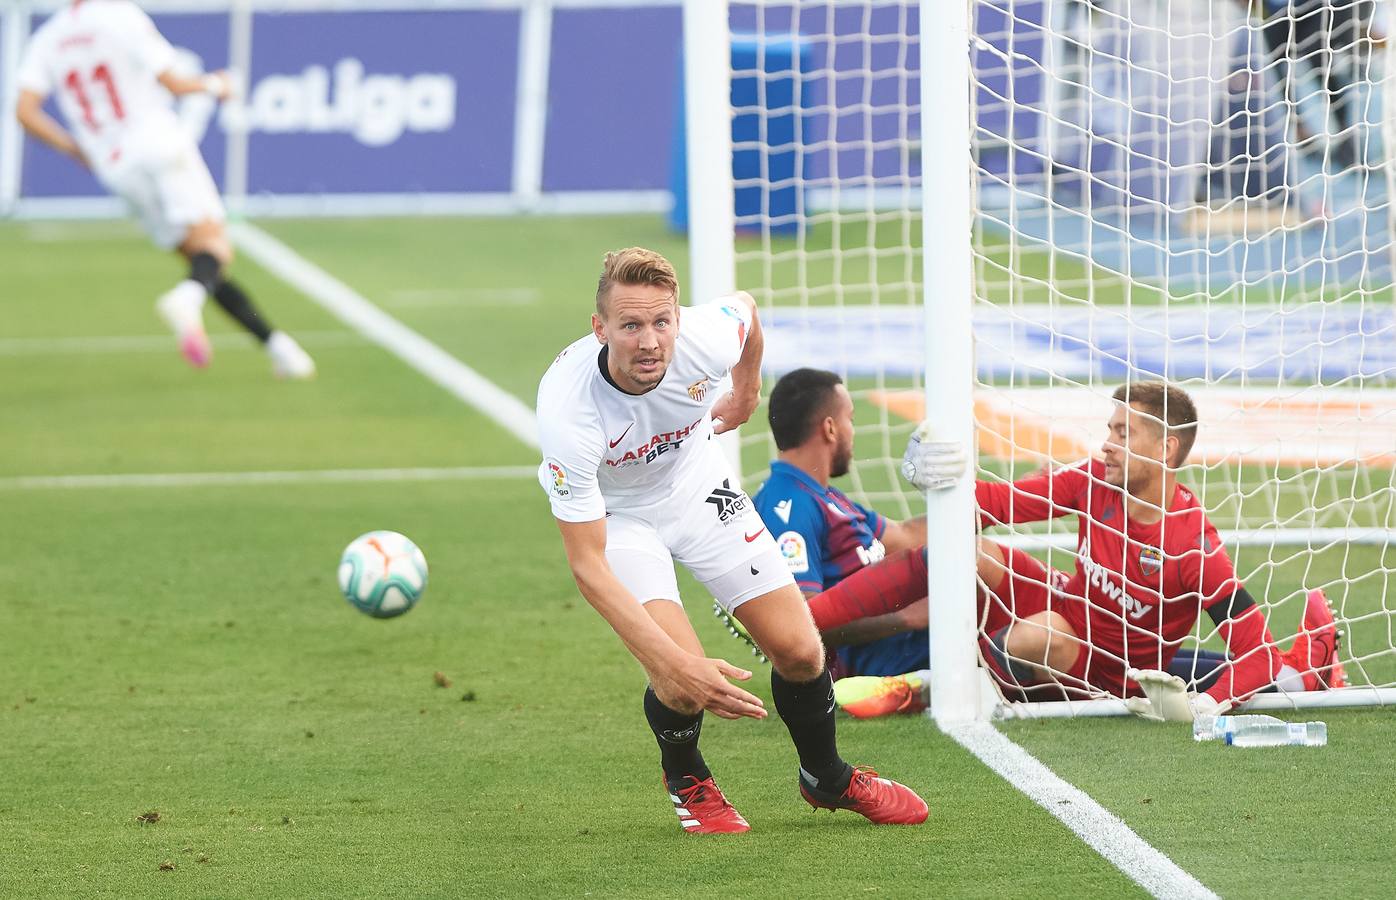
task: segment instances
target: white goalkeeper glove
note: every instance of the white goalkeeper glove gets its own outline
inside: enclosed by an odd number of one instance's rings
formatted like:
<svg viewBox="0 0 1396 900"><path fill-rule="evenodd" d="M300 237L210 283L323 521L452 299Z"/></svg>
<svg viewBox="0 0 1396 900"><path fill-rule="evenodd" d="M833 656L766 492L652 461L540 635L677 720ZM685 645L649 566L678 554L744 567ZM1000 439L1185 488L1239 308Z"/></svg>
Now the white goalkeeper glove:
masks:
<svg viewBox="0 0 1396 900"><path fill-rule="evenodd" d="M1125 703L1130 712L1146 720L1172 722L1192 722L1197 715L1217 715L1224 711L1222 706L1208 694L1189 692L1181 678L1159 670L1140 670L1130 668L1126 675L1138 684L1147 696L1126 698Z"/></svg>
<svg viewBox="0 0 1396 900"><path fill-rule="evenodd" d="M968 459L962 442L935 440L930 422L923 421L910 437L901 466L901 475L912 485L922 490L938 490L952 487L966 471Z"/></svg>

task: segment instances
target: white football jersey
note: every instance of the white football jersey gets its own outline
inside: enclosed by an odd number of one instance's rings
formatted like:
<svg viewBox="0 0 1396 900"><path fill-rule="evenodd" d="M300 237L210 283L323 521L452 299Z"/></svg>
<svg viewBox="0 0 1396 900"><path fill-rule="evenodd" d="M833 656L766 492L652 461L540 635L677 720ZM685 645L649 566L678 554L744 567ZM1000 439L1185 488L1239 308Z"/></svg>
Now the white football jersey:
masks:
<svg viewBox="0 0 1396 900"><path fill-rule="evenodd" d="M46 97L55 93L58 107L87 158L96 168L114 165L124 153L135 152L132 139L142 135L165 135L170 127L178 128L170 94L158 81L158 76L174 67L177 54L144 11L128 0L81 0L53 14L32 36L19 69L19 86Z"/></svg>
<svg viewBox="0 0 1396 900"><path fill-rule="evenodd" d="M713 454L720 454L712 440L711 410L717 386L740 358L750 326L750 310L742 303L724 302L682 308L672 361L660 385L640 396L628 394L615 387L604 374L603 347L591 333L564 349L545 374L539 388L537 408L544 459L539 470L540 483L549 494L554 515L565 522L601 520L609 510L648 505L661 500L691 472L706 475Z"/></svg>

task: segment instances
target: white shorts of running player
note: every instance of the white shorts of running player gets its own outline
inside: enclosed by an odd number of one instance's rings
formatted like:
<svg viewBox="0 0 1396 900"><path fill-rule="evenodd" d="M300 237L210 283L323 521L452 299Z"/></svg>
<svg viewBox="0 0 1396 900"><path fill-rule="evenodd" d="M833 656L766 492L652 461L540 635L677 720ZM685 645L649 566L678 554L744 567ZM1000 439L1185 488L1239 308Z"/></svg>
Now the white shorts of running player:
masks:
<svg viewBox="0 0 1396 900"><path fill-rule="evenodd" d="M723 609L730 613L743 602L795 583L788 566L749 498L729 473L713 468L703 481L688 480L662 501L644 507L613 510L607 514L607 560L616 577L643 603L660 598L681 603L674 564L682 563L711 593Z"/></svg>
<svg viewBox="0 0 1396 900"><path fill-rule="evenodd" d="M99 176L107 188L125 201L155 244L164 249L174 249L182 243L190 227L205 221L225 221L225 212L216 185L193 140L184 132L143 137L139 142L129 141L121 158L100 170Z"/></svg>

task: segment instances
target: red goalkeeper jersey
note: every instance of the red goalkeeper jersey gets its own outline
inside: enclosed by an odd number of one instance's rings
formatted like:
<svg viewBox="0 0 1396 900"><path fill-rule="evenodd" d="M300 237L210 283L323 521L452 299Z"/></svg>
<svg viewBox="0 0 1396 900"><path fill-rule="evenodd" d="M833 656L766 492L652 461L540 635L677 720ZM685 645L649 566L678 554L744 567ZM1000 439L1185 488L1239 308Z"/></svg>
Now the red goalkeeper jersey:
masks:
<svg viewBox="0 0 1396 900"><path fill-rule="evenodd" d="M1084 622L1072 623L1085 629L1079 636L1097 648L1123 660L1125 666L1147 669L1166 669L1182 639L1192 631L1201 610L1229 601L1241 585L1221 540L1192 491L1176 483L1164 519L1147 525L1126 519L1123 491L1103 481L1103 461L1091 460L1013 482L977 482L976 493L982 526L1039 521L1078 513L1078 547L1075 571L1063 589L1069 595L1084 598ZM1279 666L1279 657L1258 607L1252 606L1220 627L1234 663L1232 671L1209 691L1217 699L1243 698L1271 682Z"/></svg>

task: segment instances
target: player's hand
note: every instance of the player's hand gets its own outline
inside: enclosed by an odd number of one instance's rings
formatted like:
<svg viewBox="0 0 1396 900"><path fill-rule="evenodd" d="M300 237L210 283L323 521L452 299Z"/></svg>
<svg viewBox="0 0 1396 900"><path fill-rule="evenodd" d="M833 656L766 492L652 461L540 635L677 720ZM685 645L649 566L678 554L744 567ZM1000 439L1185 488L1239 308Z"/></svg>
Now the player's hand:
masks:
<svg viewBox="0 0 1396 900"><path fill-rule="evenodd" d="M714 433L720 434L737 428L748 420L759 404L759 394L748 396L739 395L734 391L729 391L714 404L711 410Z"/></svg>
<svg viewBox="0 0 1396 900"><path fill-rule="evenodd" d="M232 71L225 69L206 74L203 79L206 92L221 100L228 100L238 95L237 79Z"/></svg>
<svg viewBox="0 0 1396 900"><path fill-rule="evenodd" d="M1127 676L1138 684L1147 696L1127 698L1125 702L1130 712L1146 720L1174 722L1192 722L1197 715L1216 715L1223 711L1221 705L1206 693L1189 693L1183 680L1177 676L1158 670L1128 669Z"/></svg>
<svg viewBox="0 0 1396 900"><path fill-rule="evenodd" d="M663 673L651 673L651 683L659 699L671 708L678 709L697 707L728 719L747 717L759 719L765 718L767 714L761 699L728 680L745 681L751 679L752 672L737 667L724 660L684 654L684 659Z"/></svg>
<svg viewBox="0 0 1396 900"><path fill-rule="evenodd" d="M936 440L929 421L923 421L910 437L901 466L901 475L912 485L922 490L938 490L951 487L958 481L967 468L968 460L963 444L958 441Z"/></svg>

